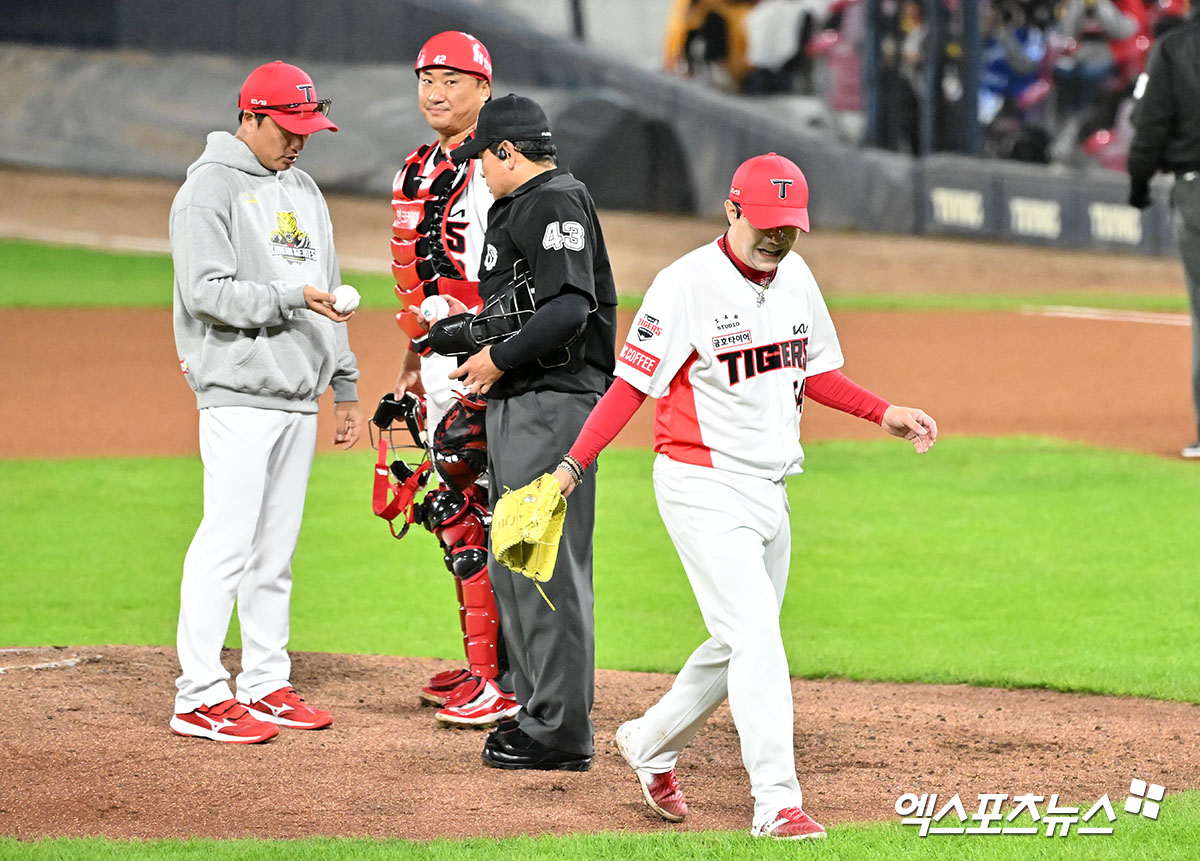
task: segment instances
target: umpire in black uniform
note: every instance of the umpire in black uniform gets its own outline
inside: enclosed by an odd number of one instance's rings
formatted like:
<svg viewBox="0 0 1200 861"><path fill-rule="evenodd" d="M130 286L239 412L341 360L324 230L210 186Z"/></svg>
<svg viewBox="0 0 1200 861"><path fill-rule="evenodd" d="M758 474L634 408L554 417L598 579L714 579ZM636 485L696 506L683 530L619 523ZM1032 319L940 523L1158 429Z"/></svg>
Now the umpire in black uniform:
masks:
<svg viewBox="0 0 1200 861"><path fill-rule="evenodd" d="M1200 458L1200 8L1195 8L1186 23L1164 34L1154 45L1146 69L1135 90L1136 103L1132 115L1134 134L1127 157L1127 167L1130 177L1130 205L1143 209L1151 204L1149 181L1158 170L1175 174L1171 202L1174 212L1174 230L1181 256L1190 299L1193 341L1192 375L1193 397L1197 425L1196 442L1183 448L1181 455L1190 458Z"/></svg>
<svg viewBox="0 0 1200 861"><path fill-rule="evenodd" d="M452 317L436 326L461 335L465 360L453 375L474 391L486 394L490 493L493 506L505 488L517 488L556 468L558 454L571 446L594 405L613 380L617 294L594 203L584 185L556 164L555 147L545 114L533 100L511 94L483 106L473 140L453 151L455 161L478 156L495 201L489 215L480 270L480 293L485 305L475 318ZM489 571L506 637L512 687L523 710L489 734L482 756L487 764L507 769L588 770L593 754L594 639L592 561L595 492L594 467L571 498L553 577L543 587L555 610L539 594L532 581L510 571L489 554ZM444 331L431 332L431 342L438 351Z"/></svg>

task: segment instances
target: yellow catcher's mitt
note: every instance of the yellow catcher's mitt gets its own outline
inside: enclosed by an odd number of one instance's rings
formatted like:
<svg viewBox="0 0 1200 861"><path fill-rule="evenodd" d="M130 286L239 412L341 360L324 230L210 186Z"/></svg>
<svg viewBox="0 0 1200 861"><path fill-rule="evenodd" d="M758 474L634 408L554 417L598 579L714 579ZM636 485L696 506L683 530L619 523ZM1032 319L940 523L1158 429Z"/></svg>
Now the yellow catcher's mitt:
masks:
<svg viewBox="0 0 1200 861"><path fill-rule="evenodd" d="M553 573L564 525L567 504L561 493L559 482L551 474L544 474L525 486L505 492L496 503L492 516L491 529L492 550L497 560L510 569L532 579L551 609L555 609L539 585L549 580Z"/></svg>

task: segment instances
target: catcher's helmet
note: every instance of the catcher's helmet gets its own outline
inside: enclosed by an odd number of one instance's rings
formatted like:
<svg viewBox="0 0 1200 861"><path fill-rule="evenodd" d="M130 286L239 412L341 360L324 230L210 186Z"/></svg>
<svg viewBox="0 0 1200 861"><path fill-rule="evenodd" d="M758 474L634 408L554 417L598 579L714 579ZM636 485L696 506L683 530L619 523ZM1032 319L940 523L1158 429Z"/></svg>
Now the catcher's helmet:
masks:
<svg viewBox="0 0 1200 861"><path fill-rule="evenodd" d="M419 74L423 69L435 67L448 68L467 73L491 82L492 78L492 65L488 49L475 37L462 31L444 31L430 38L422 47L415 62L414 69Z"/></svg>

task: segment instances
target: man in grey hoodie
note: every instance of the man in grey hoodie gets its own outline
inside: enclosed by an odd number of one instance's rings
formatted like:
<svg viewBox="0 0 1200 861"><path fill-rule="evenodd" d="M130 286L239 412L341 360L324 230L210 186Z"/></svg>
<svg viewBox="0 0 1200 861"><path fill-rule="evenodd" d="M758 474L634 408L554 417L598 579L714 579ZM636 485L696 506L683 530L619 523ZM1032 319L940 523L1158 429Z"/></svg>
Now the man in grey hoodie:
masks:
<svg viewBox="0 0 1200 861"><path fill-rule="evenodd" d="M204 479L204 516L184 560L177 647L181 669L171 729L178 734L239 743L265 742L283 727L318 729L332 724L330 712L307 705L291 685L288 652L292 556L296 547L316 440L318 398L332 384L336 422L334 442L349 448L357 441L363 421L356 394L357 367L345 324L351 315L334 309L340 277L327 205L313 179L293 166L313 131L338 128L328 119L329 100L318 100L311 78L299 68L277 61L256 68L241 87L237 133L213 132L174 201L169 221L174 269L174 332L181 369L197 400ZM242 666L235 700L220 655L236 599L242 638Z"/></svg>

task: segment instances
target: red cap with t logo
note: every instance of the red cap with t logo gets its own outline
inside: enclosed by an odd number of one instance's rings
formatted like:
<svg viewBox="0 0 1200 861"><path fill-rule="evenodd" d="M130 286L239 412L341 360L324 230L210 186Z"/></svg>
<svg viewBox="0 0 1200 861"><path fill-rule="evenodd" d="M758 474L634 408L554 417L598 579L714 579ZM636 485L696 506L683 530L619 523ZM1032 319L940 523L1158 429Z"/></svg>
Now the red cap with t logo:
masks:
<svg viewBox="0 0 1200 861"><path fill-rule="evenodd" d="M730 187L729 200L738 205L754 227L764 230L782 226L794 226L808 233L809 221L807 210L809 194L806 178L797 165L788 159L772 152L751 158L740 165L734 175Z"/></svg>
<svg viewBox="0 0 1200 861"><path fill-rule="evenodd" d="M277 60L258 67L247 77L239 92L238 105L241 110L271 116L283 129L298 135L307 135L323 129L339 130L328 118L331 99L318 100L313 82L309 75L297 67Z"/></svg>

